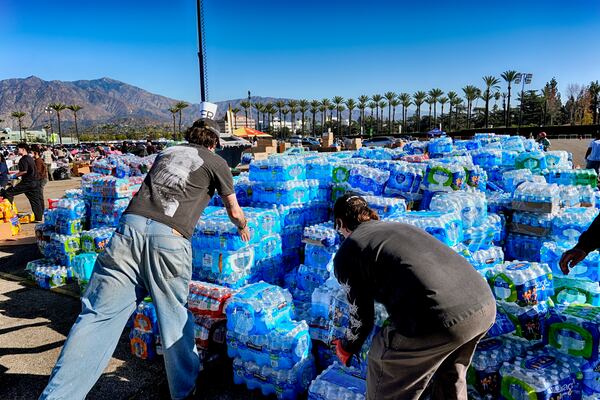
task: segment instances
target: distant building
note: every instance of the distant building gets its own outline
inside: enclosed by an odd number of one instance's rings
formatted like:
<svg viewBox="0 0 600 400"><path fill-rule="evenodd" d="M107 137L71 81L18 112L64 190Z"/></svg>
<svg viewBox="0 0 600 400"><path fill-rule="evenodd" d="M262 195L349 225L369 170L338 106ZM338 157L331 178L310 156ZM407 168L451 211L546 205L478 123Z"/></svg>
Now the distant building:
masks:
<svg viewBox="0 0 600 400"><path fill-rule="evenodd" d="M256 128L256 124L255 120L249 116L247 120L246 119L245 114L241 113L234 116L232 123L233 130L242 127ZM229 134L233 133L229 129L229 125L227 122L227 115L221 120L217 121L219 125L221 131Z"/></svg>
<svg viewBox="0 0 600 400"><path fill-rule="evenodd" d="M40 130L22 130L22 132L8 128L0 129L0 141L4 143L19 143L22 139L30 143L59 143L59 138L57 133L51 134L44 129ZM62 142L65 144L76 143L76 139L72 140L71 136L64 133Z"/></svg>

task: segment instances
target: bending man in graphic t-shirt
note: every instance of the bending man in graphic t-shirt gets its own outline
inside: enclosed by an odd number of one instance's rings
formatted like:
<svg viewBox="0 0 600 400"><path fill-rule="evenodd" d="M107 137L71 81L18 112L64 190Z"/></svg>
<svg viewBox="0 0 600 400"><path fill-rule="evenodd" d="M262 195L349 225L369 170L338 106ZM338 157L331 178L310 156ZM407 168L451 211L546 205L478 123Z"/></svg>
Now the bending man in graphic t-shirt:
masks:
<svg viewBox="0 0 600 400"><path fill-rule="evenodd" d="M42 395L41 399L83 399L106 367L127 321L137 305L147 294L151 295L156 308L170 393L173 399L183 399L193 394L199 367L199 358L196 350L193 318L185 307L191 275L191 248L190 239L197 221L216 190L222 198L232 223L237 226L242 240L248 241L250 237L246 219L236 200L231 173L225 161L213 152L220 140L215 121L201 118L185 133L189 144L170 147L160 153L138 192L125 212L111 241L104 252L99 255L88 287L82 299L83 309L71 331L53 371L48 385Z"/></svg>

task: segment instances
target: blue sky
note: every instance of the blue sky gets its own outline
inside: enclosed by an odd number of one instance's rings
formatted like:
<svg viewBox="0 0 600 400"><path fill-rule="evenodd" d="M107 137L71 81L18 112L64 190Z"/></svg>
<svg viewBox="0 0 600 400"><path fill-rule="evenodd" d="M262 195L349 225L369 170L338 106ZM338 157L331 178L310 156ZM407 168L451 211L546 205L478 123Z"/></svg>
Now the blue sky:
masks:
<svg viewBox="0 0 600 400"><path fill-rule="evenodd" d="M570 83L586 84L600 78L600 0L451 1L313 1L229 1L205 0L209 100L216 101L244 97L249 89L253 95L313 99L340 95L346 98L390 91L411 93L436 87L458 91L467 84L482 85L482 75L497 75L509 68L534 73L533 88L538 89L555 75L563 92ZM0 0L0 79L35 75L47 80L72 80L111 77L172 98L199 102L195 0L132 0L76 1Z"/></svg>

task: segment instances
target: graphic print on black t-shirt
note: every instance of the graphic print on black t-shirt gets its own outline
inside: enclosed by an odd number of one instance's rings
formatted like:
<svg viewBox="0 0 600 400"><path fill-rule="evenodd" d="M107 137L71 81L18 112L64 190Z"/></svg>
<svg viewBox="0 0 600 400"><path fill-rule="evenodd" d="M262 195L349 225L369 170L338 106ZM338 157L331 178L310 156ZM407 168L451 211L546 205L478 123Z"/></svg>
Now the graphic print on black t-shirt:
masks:
<svg viewBox="0 0 600 400"><path fill-rule="evenodd" d="M152 177L154 186L157 190L156 194L160 200L165 216L173 217L179 206L178 197L185 193L189 178L192 172L196 171L204 164L204 160L199 156L198 152L195 148L179 146L165 149L156 160L157 165L156 172Z"/></svg>

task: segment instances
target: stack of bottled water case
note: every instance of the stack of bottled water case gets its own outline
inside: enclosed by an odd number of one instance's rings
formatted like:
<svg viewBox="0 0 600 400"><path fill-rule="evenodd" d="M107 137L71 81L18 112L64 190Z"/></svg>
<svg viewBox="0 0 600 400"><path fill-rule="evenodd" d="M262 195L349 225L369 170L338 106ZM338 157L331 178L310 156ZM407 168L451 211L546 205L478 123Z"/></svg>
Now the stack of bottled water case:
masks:
<svg viewBox="0 0 600 400"><path fill-rule="evenodd" d="M73 276L71 269L57 264L51 260L45 259L41 259L28 262L25 269L40 288L45 289L49 289L62 286L71 282Z"/></svg>
<svg viewBox="0 0 600 400"><path fill-rule="evenodd" d="M457 245L463 241L463 229L462 218L455 211L411 211L402 214L398 214L389 219L394 221L413 225L422 229L447 245L452 247Z"/></svg>
<svg viewBox="0 0 600 400"><path fill-rule="evenodd" d="M129 336L130 340L130 348L133 355L145 360L151 360L158 354L162 354L162 348L160 338L157 316L155 307L150 297L146 297L138 306L132 317L133 325Z"/></svg>
<svg viewBox="0 0 600 400"><path fill-rule="evenodd" d="M528 340L511 335L503 335L503 336L487 338L483 340L478 344L469 369L468 376L468 382L480 396L488 396L493 399L498 398L500 394L501 383L500 370L504 363L509 363L514 362L515 358L523 354L532 345Z"/></svg>
<svg viewBox="0 0 600 400"><path fill-rule="evenodd" d="M90 205L90 228L116 227L122 214L128 206L131 199L142 183L142 177L118 178L111 176L103 176L99 177L94 177L88 187L84 187L84 193Z"/></svg>
<svg viewBox="0 0 600 400"><path fill-rule="evenodd" d="M542 400L561 399L581 399L581 384L579 378L585 359L572 357L561 353L551 348L543 347L539 349L533 349L520 356L516 357L514 361L505 363L500 369L501 382L500 395L506 399L538 399Z"/></svg>
<svg viewBox="0 0 600 400"><path fill-rule="evenodd" d="M244 287L230 298L226 308L227 320L227 339L228 355L233 358L234 380L235 384L244 384L250 389L260 389L264 395L275 395L280 399L294 399L305 392L316 373L311 351L311 344L307 322L292 320L293 310L292 297L288 291L279 287L261 281Z"/></svg>
<svg viewBox="0 0 600 400"><path fill-rule="evenodd" d="M262 274L270 271L261 271L261 265L268 260L280 258L282 254L280 217L275 209L267 209L249 208L245 210L251 236L250 243L242 242L236 227L230 222L225 210L213 212L201 218L196 227L192 239L192 255L193 279L215 283L234 288L238 288L250 282L262 279ZM270 273L278 273L271 268Z"/></svg>
<svg viewBox="0 0 600 400"><path fill-rule="evenodd" d="M187 307L194 316L195 320L195 338L198 351L206 357L209 354L203 354L205 352L212 354L219 354L226 341L226 319L225 312L226 302L230 299L234 292L232 289L226 287L199 281L190 281Z"/></svg>

